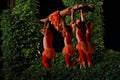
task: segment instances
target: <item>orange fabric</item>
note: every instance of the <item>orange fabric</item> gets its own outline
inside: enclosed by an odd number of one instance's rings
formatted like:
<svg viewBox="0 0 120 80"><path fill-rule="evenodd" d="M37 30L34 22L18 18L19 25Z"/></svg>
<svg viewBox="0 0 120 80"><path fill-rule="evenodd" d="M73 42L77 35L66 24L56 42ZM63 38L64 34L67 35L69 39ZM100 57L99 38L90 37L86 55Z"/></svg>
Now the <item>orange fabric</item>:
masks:
<svg viewBox="0 0 120 80"><path fill-rule="evenodd" d="M73 46L72 45L68 45L64 47L62 51L62 52L64 55L67 54L70 56L71 56L75 55L75 51Z"/></svg>
<svg viewBox="0 0 120 80"><path fill-rule="evenodd" d="M54 59L56 57L56 53L54 49L55 48L47 48L43 51L42 55L44 55L48 57L50 59Z"/></svg>
<svg viewBox="0 0 120 80"><path fill-rule="evenodd" d="M62 25L63 21L59 14L59 11L56 11L52 13L49 17L49 19L54 26L57 31L58 29L58 31L62 29Z"/></svg>

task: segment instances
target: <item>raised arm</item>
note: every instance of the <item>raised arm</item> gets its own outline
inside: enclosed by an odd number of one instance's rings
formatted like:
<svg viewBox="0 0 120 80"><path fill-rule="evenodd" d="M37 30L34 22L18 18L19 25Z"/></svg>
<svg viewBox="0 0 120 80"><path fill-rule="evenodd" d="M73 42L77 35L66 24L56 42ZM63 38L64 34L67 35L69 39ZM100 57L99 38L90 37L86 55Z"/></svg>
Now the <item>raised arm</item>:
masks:
<svg viewBox="0 0 120 80"><path fill-rule="evenodd" d="M71 22L74 22L74 9L72 7L71 12Z"/></svg>
<svg viewBox="0 0 120 80"><path fill-rule="evenodd" d="M84 6L84 4L77 4L72 7L74 10L79 10L83 8Z"/></svg>
<svg viewBox="0 0 120 80"><path fill-rule="evenodd" d="M47 18L42 18L44 19L40 19L40 22L46 23L49 19Z"/></svg>

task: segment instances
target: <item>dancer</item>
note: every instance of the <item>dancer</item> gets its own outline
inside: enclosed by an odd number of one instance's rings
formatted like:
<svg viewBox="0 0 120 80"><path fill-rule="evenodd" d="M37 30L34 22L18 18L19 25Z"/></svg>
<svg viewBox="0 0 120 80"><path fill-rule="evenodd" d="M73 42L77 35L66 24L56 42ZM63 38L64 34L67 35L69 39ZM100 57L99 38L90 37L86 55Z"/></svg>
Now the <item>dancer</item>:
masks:
<svg viewBox="0 0 120 80"><path fill-rule="evenodd" d="M62 53L63 53L66 65L66 67L74 67L74 64L71 60L71 58L75 55L75 51L73 46L72 43L72 31L71 27L67 26L63 28L65 29L62 30L62 34L64 38L64 47L62 51Z"/></svg>
<svg viewBox="0 0 120 80"><path fill-rule="evenodd" d="M90 67L91 66L92 58L91 53L95 53L94 52L93 44L92 46L90 39L91 41L92 31L92 24L87 22L85 19L85 18L87 11L86 9L82 9L84 10L80 10L80 15L81 15L80 19L76 20L75 25L74 24L73 28L76 27L76 37L78 42L76 46L76 47L78 50L79 57L78 57L77 61L80 65L80 68L86 68L86 61L88 63L87 66Z"/></svg>
<svg viewBox="0 0 120 80"><path fill-rule="evenodd" d="M53 58L54 60L56 56L56 53L52 45L53 37L52 31L50 29L50 25L49 27L50 22L48 21L46 22L45 23L43 29L42 28L41 32L44 36L43 40L43 44L44 50L42 54L42 62L43 66L47 69L51 68L52 64L51 62Z"/></svg>

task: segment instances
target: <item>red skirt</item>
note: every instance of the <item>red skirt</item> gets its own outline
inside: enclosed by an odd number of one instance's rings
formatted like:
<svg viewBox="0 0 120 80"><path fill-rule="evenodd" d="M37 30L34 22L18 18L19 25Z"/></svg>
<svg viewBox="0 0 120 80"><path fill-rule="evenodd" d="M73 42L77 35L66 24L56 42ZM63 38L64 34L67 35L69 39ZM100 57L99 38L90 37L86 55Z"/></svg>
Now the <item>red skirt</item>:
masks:
<svg viewBox="0 0 120 80"><path fill-rule="evenodd" d="M56 53L54 49L55 48L48 48L44 50L42 54L43 55L47 56L49 59L54 59L56 57Z"/></svg>
<svg viewBox="0 0 120 80"><path fill-rule="evenodd" d="M68 54L70 56L74 56L75 54L75 50L73 46L72 45L68 45L64 47L62 51L63 55Z"/></svg>
<svg viewBox="0 0 120 80"><path fill-rule="evenodd" d="M93 46L91 42L87 41L83 41L79 42L76 46L77 49L82 49L84 51L82 52L93 54L95 51Z"/></svg>
<svg viewBox="0 0 120 80"><path fill-rule="evenodd" d="M88 53L92 54L96 52L95 51L93 44L89 41L87 41L88 49Z"/></svg>
<svg viewBox="0 0 120 80"><path fill-rule="evenodd" d="M81 49L86 53L88 50L87 42L85 41L80 41L82 42L78 42L76 46L77 49Z"/></svg>

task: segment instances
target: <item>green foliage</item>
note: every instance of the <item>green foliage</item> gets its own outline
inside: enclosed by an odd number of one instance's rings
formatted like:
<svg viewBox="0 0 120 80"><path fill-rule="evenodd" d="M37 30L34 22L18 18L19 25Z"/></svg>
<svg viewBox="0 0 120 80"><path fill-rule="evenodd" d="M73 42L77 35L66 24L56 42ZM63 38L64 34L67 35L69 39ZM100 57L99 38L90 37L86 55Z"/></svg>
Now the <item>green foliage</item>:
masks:
<svg viewBox="0 0 120 80"><path fill-rule="evenodd" d="M104 52L100 55L98 54L96 55L100 57L99 58L94 64L91 68L81 69L79 69L79 65L77 63L75 68L66 68L63 55L64 54L58 53L57 56L56 60L52 61L52 65L53 64L51 69L50 70L46 70L41 64L41 58L38 59L39 62L36 63L32 65L24 71L22 73L19 77L16 77L16 80L118 80L120 79L119 75L120 77L119 71L120 73L120 62L119 62L120 60L119 55L120 57L120 52L116 52L112 50L108 50L106 51L102 51ZM77 58L73 59L73 61L77 60L75 59Z"/></svg>
<svg viewBox="0 0 120 80"><path fill-rule="evenodd" d="M120 77L120 57L119 59L120 53L112 50L104 50L103 31L104 33L103 25L102 6L103 4L101 0L63 0L65 6L71 6L77 3L94 4L95 8L94 14L88 13L87 19L91 21L93 23L94 27L92 40L95 47L97 51L96 52L93 56L94 65L90 68L84 69L79 69L79 66L76 62L76 68L66 68L64 60L63 54L59 53L57 53L57 57L56 59L52 61L52 68L49 70L47 70L42 66L41 61L42 41L42 36L39 31L42 25L40 24L38 19L36 18L36 14L38 14L36 0L16 0L16 6L12 9L14 10L7 10L2 13L1 18L1 22L2 38L3 42L1 48L3 52L3 56L0 60L3 60L0 62L4 62L4 66L3 70L0 70L1 74L0 73L0 77L3 76L5 80L120 80L119 75ZM74 47L76 43L76 39L74 37L73 42ZM70 17L67 17L67 24L70 20ZM77 53L76 55L73 59L73 61L75 61L77 57ZM76 19L80 16L76 15Z"/></svg>
<svg viewBox="0 0 120 80"><path fill-rule="evenodd" d="M88 19L91 23L92 22L94 28L93 28L92 43L94 44L96 51L96 52L100 52L104 50L104 43L103 36L104 32L103 23L103 14L102 16L103 8L102 10L103 1L101 0L62 0L64 5L68 7L68 6L72 6L79 3L82 4L93 4L95 8L95 11L93 13L89 12L87 16L87 21ZM75 15L76 13L75 19L79 18L80 17L76 12ZM67 17L67 23L71 22L70 21L70 17ZM76 39L73 39L74 42L73 42L75 46L76 42Z"/></svg>
<svg viewBox="0 0 120 80"><path fill-rule="evenodd" d="M37 4L36 4L35 0L29 0L25 1L17 0L16 3L16 5L12 11L11 10L7 10L2 13L1 18L1 24L2 36L2 40L3 40L1 48L2 48L4 60L4 68L5 80L9 80L17 76L28 67L35 62L35 58L39 57L41 55L42 45L42 36L39 31L42 25L40 24L38 19L36 18L36 14L38 14L37 8Z"/></svg>

